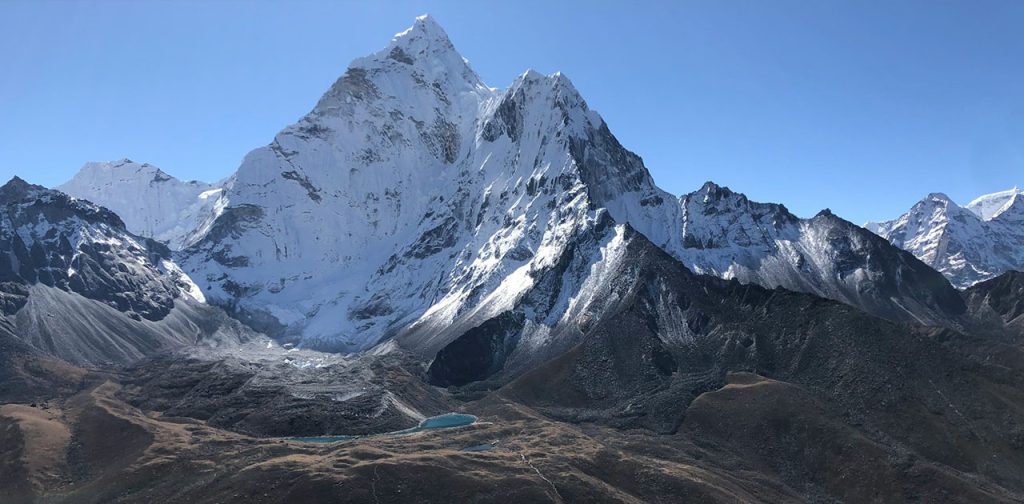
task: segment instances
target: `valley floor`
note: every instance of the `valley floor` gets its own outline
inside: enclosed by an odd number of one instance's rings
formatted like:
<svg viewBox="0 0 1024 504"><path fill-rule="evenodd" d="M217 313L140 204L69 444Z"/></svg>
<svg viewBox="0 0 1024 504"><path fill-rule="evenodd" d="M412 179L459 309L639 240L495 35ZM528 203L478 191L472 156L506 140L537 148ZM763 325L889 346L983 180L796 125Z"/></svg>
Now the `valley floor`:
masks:
<svg viewBox="0 0 1024 504"><path fill-rule="evenodd" d="M974 475L930 462L912 453L897 461L886 447L830 413L809 393L798 386L745 373L730 373L725 386L700 396L687 407L683 424L674 434L658 434L642 429L616 429L595 424L562 422L522 404L501 390L461 406L480 418L475 425L396 436L376 436L326 444L240 434L195 419L168 416L130 406L123 374L90 372L80 377L79 390L29 404L6 404L0 408L0 445L7 447L0 456L0 492L3 502L169 502L196 503L215 502L708 502L1020 502L1024 496Z"/></svg>

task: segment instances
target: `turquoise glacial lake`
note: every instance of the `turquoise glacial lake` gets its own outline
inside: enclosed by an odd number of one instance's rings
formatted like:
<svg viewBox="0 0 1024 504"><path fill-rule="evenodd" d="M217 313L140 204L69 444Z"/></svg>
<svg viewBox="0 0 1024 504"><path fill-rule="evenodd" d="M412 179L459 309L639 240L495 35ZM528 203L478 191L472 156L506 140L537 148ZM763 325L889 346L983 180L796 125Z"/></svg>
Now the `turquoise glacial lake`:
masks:
<svg viewBox="0 0 1024 504"><path fill-rule="evenodd" d="M404 435L424 431L451 428L465 426L475 423L478 419L474 415L455 413L449 413L442 415L436 416L424 419L418 426L408 429L381 434L368 435L364 436L343 435L327 436L305 437L293 437L288 439L299 442L324 444L341 442L364 437Z"/></svg>

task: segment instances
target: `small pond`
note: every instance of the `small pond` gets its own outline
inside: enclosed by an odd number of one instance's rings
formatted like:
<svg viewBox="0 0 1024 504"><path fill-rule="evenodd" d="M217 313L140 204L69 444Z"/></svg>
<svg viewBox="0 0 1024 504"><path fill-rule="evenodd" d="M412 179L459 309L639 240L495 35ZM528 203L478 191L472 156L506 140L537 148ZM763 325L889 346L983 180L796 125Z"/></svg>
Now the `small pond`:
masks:
<svg viewBox="0 0 1024 504"><path fill-rule="evenodd" d="M475 423L478 419L474 415L454 413L449 413L442 415L436 416L424 419L418 426L403 430L393 432L363 436L342 435L332 436L302 437L293 437L288 439L293 441L309 443L316 443L325 444L351 440L363 437L376 436L403 435L429 430L444 429L465 426Z"/></svg>

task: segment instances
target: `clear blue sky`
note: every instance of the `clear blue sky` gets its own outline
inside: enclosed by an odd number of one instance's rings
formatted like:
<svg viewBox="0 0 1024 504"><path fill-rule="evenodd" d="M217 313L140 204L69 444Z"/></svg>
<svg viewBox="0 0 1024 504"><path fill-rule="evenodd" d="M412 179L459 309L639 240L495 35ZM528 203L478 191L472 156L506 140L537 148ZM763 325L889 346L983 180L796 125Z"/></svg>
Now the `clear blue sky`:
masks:
<svg viewBox="0 0 1024 504"><path fill-rule="evenodd" d="M778 201L805 217L825 207L855 222L894 217L928 192L941 191L963 203L979 194L1024 184L1024 1L885 1L742 0L685 2L516 1L512 2L58 2L5 0L0 9L0 178L16 175L44 185L55 185L70 177L84 161L126 158L149 162L178 177L212 181L231 174L248 150L269 142L276 132L305 114L353 58L378 50L422 13L430 13L445 27L454 43L490 86L503 87L525 69L566 73L625 145L642 156L660 186L679 195L710 179L764 201Z"/></svg>

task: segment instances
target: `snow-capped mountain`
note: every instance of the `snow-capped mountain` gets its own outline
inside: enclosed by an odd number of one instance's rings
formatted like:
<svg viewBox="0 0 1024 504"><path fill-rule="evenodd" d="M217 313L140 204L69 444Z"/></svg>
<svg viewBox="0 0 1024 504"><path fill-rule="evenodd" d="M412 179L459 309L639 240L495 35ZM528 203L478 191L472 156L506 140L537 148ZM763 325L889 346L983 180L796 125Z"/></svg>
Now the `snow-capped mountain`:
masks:
<svg viewBox="0 0 1024 504"><path fill-rule="evenodd" d="M944 279L909 255L855 226L827 213L801 221L779 205L759 204L712 184L678 199L657 187L639 157L624 148L565 76L527 71L502 91L485 85L431 17L421 17L382 51L354 61L309 114L277 135L271 144L248 154L222 195L223 210L181 255L181 263L209 297L257 328L323 348L359 350L387 336L444 332L502 313L523 300L547 273L577 263L572 277L559 276L550 306L569 303L593 272L591 262L577 260L578 244L612 222L626 223L698 272L804 291L847 302L884 317L932 323L963 310L960 299ZM559 317L544 310L546 321L554 324Z"/></svg>
<svg viewBox="0 0 1024 504"><path fill-rule="evenodd" d="M110 362L127 362L164 349L195 343L198 339L215 335L236 339L247 332L225 318L219 310L205 305L202 292L170 258L170 249L155 241L130 234L115 212L15 178L0 188L0 320L13 325L13 334L40 351L76 363L93 365Z"/></svg>
<svg viewBox="0 0 1024 504"><path fill-rule="evenodd" d="M961 207L944 194L934 193L921 200L905 214L895 220L879 223L867 223L865 227L911 253L942 273L957 287L965 288L1008 271L1024 269L1024 192L1014 189L979 197L965 207Z"/></svg>
<svg viewBox="0 0 1024 504"><path fill-rule="evenodd" d="M974 213L983 220L991 220L1008 209L1015 199L1024 195L1024 190L1015 187L1009 190L997 192L981 196L970 202L964 207Z"/></svg>
<svg viewBox="0 0 1024 504"><path fill-rule="evenodd" d="M964 307L955 290L934 270L876 236L826 210L809 219L799 219L780 204L750 202L745 196L709 182L699 190L680 198L682 213L678 235L682 245L663 247L694 271L766 286L812 293L859 307L870 313L894 320L909 320L931 325L941 325L962 312Z"/></svg>
<svg viewBox="0 0 1024 504"><path fill-rule="evenodd" d="M198 227L214 217L222 188L222 184L209 184L197 181L181 181L165 173L157 167L144 163L140 164L127 159L113 162L87 162L72 179L56 188L69 195L96 203L112 210L120 216L130 232L164 242L174 250L182 248Z"/></svg>
<svg viewBox="0 0 1024 504"><path fill-rule="evenodd" d="M604 185L620 182L608 176L590 185L569 154L570 143L603 126L564 76L526 72L503 92L484 85L433 20L423 17L381 52L355 61L305 118L280 133L271 144L247 155L224 196L229 205L197 244L186 251L184 262L212 299L229 304L244 317L267 330L300 334L307 342L361 349L425 316L447 322L499 289L511 301L528 286L528 271L553 265L571 236L598 221L598 208L588 190L599 187L604 195L622 192Z"/></svg>

